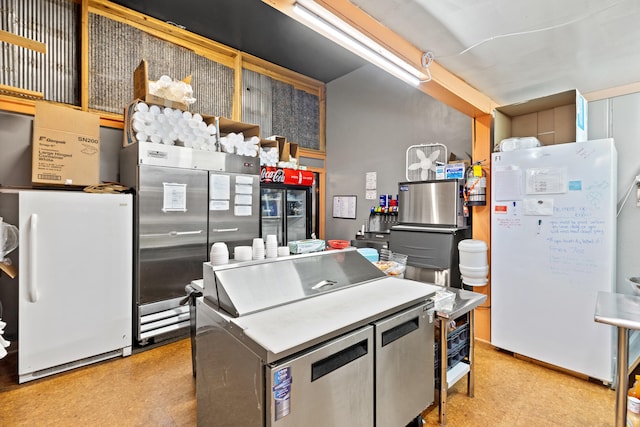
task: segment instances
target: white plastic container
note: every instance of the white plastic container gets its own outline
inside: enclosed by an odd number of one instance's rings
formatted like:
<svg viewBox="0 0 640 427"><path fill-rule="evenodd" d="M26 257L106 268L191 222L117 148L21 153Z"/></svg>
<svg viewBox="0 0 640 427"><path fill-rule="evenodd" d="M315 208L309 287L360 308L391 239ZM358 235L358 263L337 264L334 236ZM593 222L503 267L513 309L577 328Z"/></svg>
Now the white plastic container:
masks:
<svg viewBox="0 0 640 427"><path fill-rule="evenodd" d="M459 268L462 276L473 277L481 277L486 278L488 274L489 269L488 265L477 267L471 267L460 265Z"/></svg>
<svg viewBox="0 0 640 427"><path fill-rule="evenodd" d="M487 255L487 244L481 240L466 239L459 242L458 246L459 254L459 266L463 284L471 286L484 286L488 282L487 278L489 270Z"/></svg>

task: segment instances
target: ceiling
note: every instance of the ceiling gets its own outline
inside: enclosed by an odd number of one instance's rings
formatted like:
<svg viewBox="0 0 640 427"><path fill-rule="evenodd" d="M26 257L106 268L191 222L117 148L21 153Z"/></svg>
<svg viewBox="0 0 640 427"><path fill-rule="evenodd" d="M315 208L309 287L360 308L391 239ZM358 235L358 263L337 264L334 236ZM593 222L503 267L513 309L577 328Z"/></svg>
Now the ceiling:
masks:
<svg viewBox="0 0 640 427"><path fill-rule="evenodd" d="M640 2L635 0L352 0L350 1L422 51L431 51L439 64L499 104L509 104L576 88L584 94L640 82ZM364 65L365 61L327 40L260 0L218 0L211 2L204 0L117 0L115 2L161 20L174 22L193 32L321 81L327 83Z"/></svg>

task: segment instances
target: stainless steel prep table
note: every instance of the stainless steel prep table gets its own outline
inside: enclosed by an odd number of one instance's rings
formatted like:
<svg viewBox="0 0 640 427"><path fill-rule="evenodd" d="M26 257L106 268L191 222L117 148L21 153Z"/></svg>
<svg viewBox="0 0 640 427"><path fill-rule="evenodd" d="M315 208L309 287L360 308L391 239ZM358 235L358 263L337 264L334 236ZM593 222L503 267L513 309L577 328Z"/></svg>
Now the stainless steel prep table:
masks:
<svg viewBox="0 0 640 427"><path fill-rule="evenodd" d="M469 362L468 368L459 372L451 372L453 377L450 385L454 384L467 373L467 380L468 396L474 397L474 309L485 301L487 297L486 295L470 291L448 287L446 290L455 293L455 300L451 310L439 310L436 306L436 314L440 322L440 386L439 419L441 425L446 425L446 408L449 383L447 376L447 360L448 356L447 339L447 323L466 314L468 315L470 339L469 356L468 358Z"/></svg>
<svg viewBox="0 0 640 427"><path fill-rule="evenodd" d="M436 286L392 277L387 277L367 284L367 286L356 286L325 295L321 298L310 298L236 318L227 316L229 331L268 363L273 362L296 353L303 349L320 343L366 324L378 318L384 317L417 304L438 289ZM402 292L388 292L394 286ZM203 299L204 305L209 303Z"/></svg>
<svg viewBox="0 0 640 427"><path fill-rule="evenodd" d="M198 425L288 427L303 425L311 421L324 425L394 427L407 424L434 401L433 371L425 368L434 364L433 339L433 296L438 286L386 276L353 248L221 266L203 265L203 295L196 300L197 328L196 337Z"/></svg>
<svg viewBox="0 0 640 427"><path fill-rule="evenodd" d="M626 425L628 379L628 366L629 354L628 329L640 330L640 297L606 292L598 292L596 302L594 320L600 323L617 326L617 333L616 396L615 427L623 427Z"/></svg>

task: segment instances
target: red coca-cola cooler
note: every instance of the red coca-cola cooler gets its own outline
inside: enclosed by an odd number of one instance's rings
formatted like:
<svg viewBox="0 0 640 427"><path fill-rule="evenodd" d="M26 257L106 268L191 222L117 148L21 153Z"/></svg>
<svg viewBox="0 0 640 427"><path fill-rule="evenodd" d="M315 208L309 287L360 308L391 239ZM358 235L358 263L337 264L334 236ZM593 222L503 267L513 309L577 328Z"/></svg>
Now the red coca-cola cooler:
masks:
<svg viewBox="0 0 640 427"><path fill-rule="evenodd" d="M265 237L270 234L275 234L278 238L279 245L285 245L290 241L306 239L318 234L318 196L319 192L317 174L310 171L268 167L261 167L260 189L261 195L261 218L260 223L261 235Z"/></svg>

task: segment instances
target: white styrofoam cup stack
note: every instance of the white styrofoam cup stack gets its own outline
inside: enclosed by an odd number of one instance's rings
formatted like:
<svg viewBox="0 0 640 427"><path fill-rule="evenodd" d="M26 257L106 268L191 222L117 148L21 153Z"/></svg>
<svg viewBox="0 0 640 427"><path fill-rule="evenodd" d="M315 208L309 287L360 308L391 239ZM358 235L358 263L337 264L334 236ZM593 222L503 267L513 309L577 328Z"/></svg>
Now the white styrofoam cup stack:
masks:
<svg viewBox="0 0 640 427"><path fill-rule="evenodd" d="M271 234L266 236L266 245L265 243L266 250L266 258L276 258L278 255L278 245L277 236L273 234Z"/></svg>
<svg viewBox="0 0 640 427"><path fill-rule="evenodd" d="M222 242L217 242L212 245L210 253L210 261L212 265L221 265L229 263L229 254L228 249L226 243Z"/></svg>
<svg viewBox="0 0 640 427"><path fill-rule="evenodd" d="M252 251L252 259L255 260L260 260L265 258L265 246L264 242L262 238L254 238L253 240Z"/></svg>
<svg viewBox="0 0 640 427"><path fill-rule="evenodd" d="M252 246L236 246L234 249L234 260L239 261L251 261L253 256Z"/></svg>

